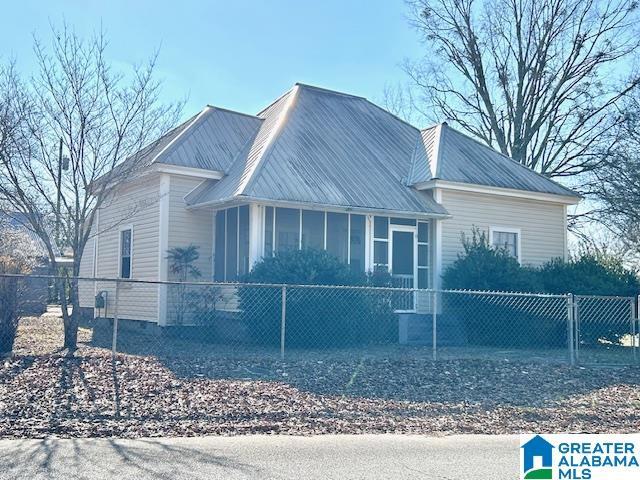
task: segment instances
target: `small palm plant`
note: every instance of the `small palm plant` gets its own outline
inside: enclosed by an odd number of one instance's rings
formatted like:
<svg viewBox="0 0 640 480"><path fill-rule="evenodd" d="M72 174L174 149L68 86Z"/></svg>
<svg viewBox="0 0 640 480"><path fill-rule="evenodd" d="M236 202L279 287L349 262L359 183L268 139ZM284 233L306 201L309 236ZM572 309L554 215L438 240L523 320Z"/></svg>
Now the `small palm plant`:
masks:
<svg viewBox="0 0 640 480"><path fill-rule="evenodd" d="M168 250L167 251L167 258L169 262L169 268L171 273L174 274L177 280L184 282L197 279L201 277L201 273L195 264L199 258L199 247L192 244L186 247L174 247Z"/></svg>
<svg viewBox="0 0 640 480"><path fill-rule="evenodd" d="M185 247L173 247L167 251L167 259L169 262L169 269L176 281L183 282L195 280L201 277L201 273L196 264L199 258L199 247L192 244ZM176 324L184 324L184 316L187 309L188 296L187 285L179 284L171 287L176 292L175 313Z"/></svg>

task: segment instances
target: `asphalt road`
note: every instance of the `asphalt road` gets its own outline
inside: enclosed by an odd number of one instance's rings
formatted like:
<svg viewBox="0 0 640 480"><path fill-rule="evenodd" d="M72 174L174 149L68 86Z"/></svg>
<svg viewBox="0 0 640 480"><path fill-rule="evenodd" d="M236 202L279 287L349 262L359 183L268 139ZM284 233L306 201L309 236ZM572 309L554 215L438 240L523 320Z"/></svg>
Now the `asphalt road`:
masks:
<svg viewBox="0 0 640 480"><path fill-rule="evenodd" d="M439 438L401 435L327 436L312 437L264 436L142 439L137 440L91 439L0 440L0 479L97 479L110 478L143 480L154 479L223 479L227 480L253 478L268 479L405 479L463 480L470 479L512 480L518 477L518 436L455 436Z"/></svg>

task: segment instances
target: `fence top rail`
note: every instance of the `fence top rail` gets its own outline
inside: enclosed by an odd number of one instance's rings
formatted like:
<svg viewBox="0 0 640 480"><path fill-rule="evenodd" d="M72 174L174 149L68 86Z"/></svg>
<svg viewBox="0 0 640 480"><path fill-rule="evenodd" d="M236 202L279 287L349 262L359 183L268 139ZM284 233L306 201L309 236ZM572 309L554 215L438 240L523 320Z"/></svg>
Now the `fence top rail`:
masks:
<svg viewBox="0 0 640 480"><path fill-rule="evenodd" d="M95 277L42 275L36 274L10 274L0 273L0 278L21 278L25 279L30 278L39 279L62 280L89 281L96 282L132 284L169 285L180 285L205 287L207 286L242 287L283 288L281 287L292 288L325 289L342 289L349 290L353 289L368 290L382 290L400 292L414 292L418 289L395 287L390 287L367 285L326 285L304 284L259 283L225 282L186 281L126 279L120 278ZM434 290L420 290L427 292L431 292Z"/></svg>
<svg viewBox="0 0 640 480"><path fill-rule="evenodd" d="M577 299L583 299L606 300L615 301L617 300L636 301L637 297L631 296L617 296L595 295L575 295L574 298Z"/></svg>
<svg viewBox="0 0 640 480"><path fill-rule="evenodd" d="M90 277L76 276L78 277L34 274L16 274L0 273L0 278L28 278L58 280L68 280L113 283L117 282L127 284L174 285L228 287L284 288L312 289L373 290L395 292L415 292L463 295L476 295L559 299L568 299L571 294L554 294L523 292L453 289L424 289L365 285L325 285L303 284L261 283L226 282L154 280L130 279L107 277ZM581 298L604 299L608 300L635 299L635 297L609 296L583 295L575 295L574 298Z"/></svg>
<svg viewBox="0 0 640 480"><path fill-rule="evenodd" d="M448 289L446 290L438 290L439 293L455 294L464 295L462 294L477 295L494 296L517 297L547 298L563 299L567 299L570 294L552 294L538 293L518 292L496 291L472 290L458 290Z"/></svg>

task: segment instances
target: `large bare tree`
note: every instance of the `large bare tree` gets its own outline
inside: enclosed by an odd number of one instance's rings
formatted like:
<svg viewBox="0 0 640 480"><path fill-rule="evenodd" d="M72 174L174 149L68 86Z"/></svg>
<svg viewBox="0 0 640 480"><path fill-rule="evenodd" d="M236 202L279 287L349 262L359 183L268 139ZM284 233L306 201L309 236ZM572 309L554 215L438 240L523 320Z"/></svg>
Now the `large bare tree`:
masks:
<svg viewBox="0 0 640 480"><path fill-rule="evenodd" d="M600 166L602 143L612 141L611 133L624 119L617 108L622 98L638 86L639 78L633 74L629 65L640 41L636 28L636 0L497 0L493 1L467 0L410 0L412 22L419 31L427 51L423 59L405 65L419 93L421 111L430 111L437 119L446 119L521 163L551 177L566 177L592 171Z"/></svg>
<svg viewBox="0 0 640 480"><path fill-rule="evenodd" d="M602 167L592 175L593 180L589 184L600 201L596 219L614 232L623 244L626 250L632 253L636 261L640 261L640 92L636 92L626 99L623 105L623 109L626 113L625 121L616 129L617 140L613 147L603 152L604 161Z"/></svg>
<svg viewBox="0 0 640 480"><path fill-rule="evenodd" d="M66 26L59 30L52 29L52 42L48 47L36 40L34 49L38 66L37 73L28 81L21 81L13 64L0 68L0 209L22 213L26 219L26 226L39 236L46 248L52 266L57 270L57 260L63 249L70 249L73 255L72 277L78 276L83 252L93 230L97 210L112 197L113 186L132 177L139 165L135 157L143 146L153 141L176 122L181 104L163 104L159 97L161 84L154 76L156 56L124 73L115 71L105 57L107 42L104 32L100 32L88 39L81 38L71 29ZM71 351L76 350L79 319L78 284L71 279L69 285L69 299L61 295L64 330L64 347Z"/></svg>

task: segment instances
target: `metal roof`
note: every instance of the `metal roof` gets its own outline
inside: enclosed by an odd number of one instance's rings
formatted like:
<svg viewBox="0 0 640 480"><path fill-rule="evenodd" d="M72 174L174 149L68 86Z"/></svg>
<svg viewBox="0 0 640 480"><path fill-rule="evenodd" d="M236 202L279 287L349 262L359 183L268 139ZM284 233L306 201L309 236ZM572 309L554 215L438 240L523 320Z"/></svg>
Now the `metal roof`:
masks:
<svg viewBox="0 0 640 480"><path fill-rule="evenodd" d="M210 181L187 196L186 201L191 205L218 203L240 197L269 201L316 204L350 208L377 209L391 211L446 215L446 210L432 199L430 194L407 186L413 152L420 137L420 131L363 98L298 84L259 115L264 121L252 145L246 145L226 177L219 181Z"/></svg>
<svg viewBox="0 0 640 480"><path fill-rule="evenodd" d="M245 199L440 215L447 215L446 209L433 200L430 192L418 190L415 185L437 179L472 184L579 197L575 193L443 123L421 131L364 98L302 84L296 85L255 116L209 106L137 154L136 159L146 164L163 163L219 171L225 174L221 180L207 180L184 198L188 206L214 205Z"/></svg>
<svg viewBox="0 0 640 480"><path fill-rule="evenodd" d="M435 179L478 185L554 194L565 196L580 197L577 193L528 168L488 146L452 128L445 122L422 131L422 146L417 148L413 161L412 177L409 183L413 185Z"/></svg>

